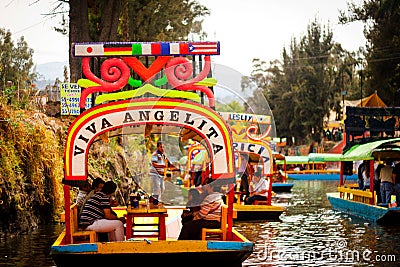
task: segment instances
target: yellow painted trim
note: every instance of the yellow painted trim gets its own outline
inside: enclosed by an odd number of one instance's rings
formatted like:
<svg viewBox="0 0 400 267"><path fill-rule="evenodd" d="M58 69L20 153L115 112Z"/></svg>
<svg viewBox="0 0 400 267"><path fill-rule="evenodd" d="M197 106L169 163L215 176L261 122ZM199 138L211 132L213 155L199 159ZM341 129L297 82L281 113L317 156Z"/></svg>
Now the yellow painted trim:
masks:
<svg viewBox="0 0 400 267"><path fill-rule="evenodd" d="M237 212L244 211L255 211L265 212L269 211L273 212L280 211L284 211L284 207L280 206L268 205L245 205L234 203L234 204L233 208L237 210Z"/></svg>
<svg viewBox="0 0 400 267"><path fill-rule="evenodd" d="M354 194L352 195L359 196L370 198L374 197L373 196L372 192L368 191L361 190L357 189L353 189L342 187L338 187L338 192Z"/></svg>
<svg viewBox="0 0 400 267"><path fill-rule="evenodd" d="M142 239L137 241L114 242L98 243L98 253L108 253L111 251L115 253L146 253L153 254L158 253L193 252L197 252L208 251L207 246L207 241L195 240L167 240L153 241L152 240L150 244Z"/></svg>

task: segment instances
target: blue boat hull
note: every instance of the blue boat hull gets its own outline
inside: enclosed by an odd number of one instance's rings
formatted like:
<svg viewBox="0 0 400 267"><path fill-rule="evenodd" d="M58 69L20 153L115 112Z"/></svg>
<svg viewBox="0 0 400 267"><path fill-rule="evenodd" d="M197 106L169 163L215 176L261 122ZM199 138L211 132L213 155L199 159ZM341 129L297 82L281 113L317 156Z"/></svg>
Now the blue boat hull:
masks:
<svg viewBox="0 0 400 267"><path fill-rule="evenodd" d="M177 240L173 239L165 240L151 240L139 238L132 240L117 242L102 242L65 244L65 229L51 247L51 255L57 267L98 266L105 266L105 263L113 262L116 263L123 263L128 266L133 265L128 263L132 263L144 262L151 263L155 259L159 262L172 262L174 266L185 266L194 259L208 258L207 266L242 266L242 262L246 260L254 250L254 244L248 240L234 229L232 229L233 238L229 241L197 240Z"/></svg>
<svg viewBox="0 0 400 267"><path fill-rule="evenodd" d="M299 180L334 180L339 181L340 175L341 174L288 174L288 178L290 179ZM352 175L346 176L345 175L345 179L348 180L357 180L357 174Z"/></svg>
<svg viewBox="0 0 400 267"><path fill-rule="evenodd" d="M400 221L400 208L397 207L393 208L389 208L357 202L351 200L343 199L339 197L339 193L328 193L327 197L333 209L347 214L378 223L388 223L388 224Z"/></svg>
<svg viewBox="0 0 400 267"><path fill-rule="evenodd" d="M248 258L251 252L244 252L234 253L227 251L220 251L209 253L201 252L195 252L189 253L185 252L167 253L160 254L158 253L124 253L102 254L55 254L53 257L57 267L86 266L106 266L105 263L123 263L127 266L134 266L141 262L150 264L151 267L154 261L168 263L166 262L173 263L172 266L180 266L184 267L188 266L188 263L193 262L193 259L207 259L206 266L213 266L217 267L226 266L240 267L245 259Z"/></svg>

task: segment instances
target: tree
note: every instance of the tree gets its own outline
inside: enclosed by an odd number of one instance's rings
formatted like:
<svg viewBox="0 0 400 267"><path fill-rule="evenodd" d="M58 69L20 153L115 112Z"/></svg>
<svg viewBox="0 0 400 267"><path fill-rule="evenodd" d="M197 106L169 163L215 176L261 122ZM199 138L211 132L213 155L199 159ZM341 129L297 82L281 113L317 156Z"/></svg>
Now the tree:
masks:
<svg viewBox="0 0 400 267"><path fill-rule="evenodd" d="M367 0L358 5L353 3L348 5L348 14L341 10L340 18L340 22L344 24L356 21L361 21L365 23L364 35L368 41L365 52L366 68L363 72L366 95L377 91L385 103L391 106L400 106L400 30L399 26L400 22L400 2L395 0Z"/></svg>
<svg viewBox="0 0 400 267"><path fill-rule="evenodd" d="M201 22L197 19L209 14L208 9L200 4L196 1L190 0L171 1L163 0L142 0L138 1L124 0L59 0L69 4L69 39L71 44L75 42L96 42L119 41L158 41L187 40L189 33L194 33L201 37L204 36L201 29ZM81 76L81 65L80 60L73 57L70 52L70 71L71 81L77 81ZM68 23L63 19L62 27L56 30L65 34L68 32L65 28Z"/></svg>
<svg viewBox="0 0 400 267"><path fill-rule="evenodd" d="M340 109L340 98L343 87L339 78L341 74L345 71L344 62L354 62L348 53L342 49L340 45L333 41L333 34L329 27L323 28L316 20L308 26L306 35L301 37L299 43L294 37L288 50L283 47L282 62L277 60L269 63L262 62L257 59L253 61L253 70L250 78L257 83L258 87L262 89L264 94L270 105L275 119L278 136L285 137L291 141L293 136L298 144L302 144L315 141L320 142L324 125L324 117L328 117L332 109ZM350 80L353 75L345 77Z"/></svg>
<svg viewBox="0 0 400 267"><path fill-rule="evenodd" d="M12 40L12 35L10 31L0 28L0 75L2 92L9 104L14 103L18 98L20 89L29 89L32 85L31 81L35 80L37 75L33 70L33 66L34 66L32 58L33 53L33 49L29 48L23 36L18 40L16 46Z"/></svg>

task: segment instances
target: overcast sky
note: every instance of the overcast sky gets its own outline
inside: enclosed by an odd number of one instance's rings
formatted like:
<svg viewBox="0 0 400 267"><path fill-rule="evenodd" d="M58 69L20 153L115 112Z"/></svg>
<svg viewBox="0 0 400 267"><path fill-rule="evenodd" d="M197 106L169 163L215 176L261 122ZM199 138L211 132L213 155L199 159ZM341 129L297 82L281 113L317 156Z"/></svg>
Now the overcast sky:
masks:
<svg viewBox="0 0 400 267"><path fill-rule="evenodd" d="M198 0L211 10L211 15L205 18L203 26L208 33L207 41L221 41L221 55L213 57L214 62L234 69L245 75L250 74L252 58L259 58L266 61L280 59L283 47L288 47L292 38L298 38L306 34L308 24L315 19L323 25L329 25L333 31L335 41L341 43L346 50L354 51L365 44L365 39L362 32L363 28L361 22L344 26L338 25L338 18L339 10L346 10L346 0L222 0ZM34 59L38 64L57 61L68 61L68 39L51 29L59 23L60 18L46 18L42 15L59 2L55 0L0 0L0 27L11 31L15 39L23 35L29 46L35 50ZM353 0L358 4L361 0Z"/></svg>

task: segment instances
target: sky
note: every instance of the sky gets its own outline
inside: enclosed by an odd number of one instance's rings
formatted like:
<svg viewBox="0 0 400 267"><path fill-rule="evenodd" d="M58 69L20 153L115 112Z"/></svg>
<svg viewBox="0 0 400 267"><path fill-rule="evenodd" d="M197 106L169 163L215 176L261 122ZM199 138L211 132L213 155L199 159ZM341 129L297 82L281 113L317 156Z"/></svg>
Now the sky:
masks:
<svg viewBox="0 0 400 267"><path fill-rule="evenodd" d="M346 0L214 0L198 0L210 9L211 14L204 19L203 28L208 34L207 41L220 41L220 55L213 57L213 62L233 69L245 75L249 75L251 71L253 58L258 58L267 62L277 59L281 59L282 50L289 47L292 38L300 39L307 31L307 26L316 19L322 26L328 26L332 29L334 41L341 43L344 48L350 51L356 51L360 46L364 46L363 26L360 22L343 26L338 24L339 10L347 10ZM53 27L59 25L60 17L44 17L47 12L59 2L55 0L0 0L0 27L10 31L15 40L23 35L29 46L34 49L34 61L38 64L50 62L68 62L68 38L54 31ZM353 0L358 4L361 0Z"/></svg>

